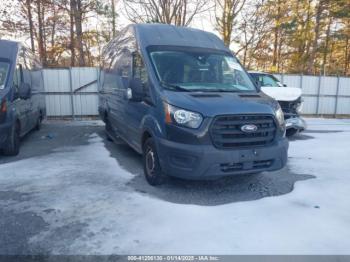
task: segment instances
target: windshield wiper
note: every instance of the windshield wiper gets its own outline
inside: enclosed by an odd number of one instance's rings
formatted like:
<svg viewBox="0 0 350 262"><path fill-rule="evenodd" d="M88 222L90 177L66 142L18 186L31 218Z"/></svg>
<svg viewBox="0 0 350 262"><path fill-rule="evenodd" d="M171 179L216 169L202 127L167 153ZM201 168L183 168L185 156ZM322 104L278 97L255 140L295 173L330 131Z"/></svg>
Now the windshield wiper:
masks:
<svg viewBox="0 0 350 262"><path fill-rule="evenodd" d="M172 89L178 91L191 92L191 90L184 88L178 85L172 84L162 81L160 81L160 83L163 87Z"/></svg>
<svg viewBox="0 0 350 262"><path fill-rule="evenodd" d="M236 90L228 89L224 89L217 88L213 89L195 89L195 91L208 92L239 92L242 90L234 89Z"/></svg>

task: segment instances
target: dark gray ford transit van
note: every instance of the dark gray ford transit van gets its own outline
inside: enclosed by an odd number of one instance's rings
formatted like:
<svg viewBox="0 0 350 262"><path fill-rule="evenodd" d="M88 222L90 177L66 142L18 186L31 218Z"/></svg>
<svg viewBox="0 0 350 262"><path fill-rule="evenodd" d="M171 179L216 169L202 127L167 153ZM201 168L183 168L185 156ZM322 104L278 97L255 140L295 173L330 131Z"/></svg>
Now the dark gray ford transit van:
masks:
<svg viewBox="0 0 350 262"><path fill-rule="evenodd" d="M195 29L159 24L140 24L128 26L104 48L99 83L100 92L99 99L99 112L106 125L106 131L109 138L113 140L120 137L143 156L144 171L147 180L152 186L163 182L164 175L168 175L191 179L210 179L222 176L255 173L280 169L285 166L287 159L288 142L285 137L285 125L282 111L278 103L261 92L248 75L237 59L218 37L210 33Z"/></svg>
<svg viewBox="0 0 350 262"><path fill-rule="evenodd" d="M19 43L5 40L0 40L0 150L7 155L15 155L19 153L20 138L30 131L35 128L39 129L42 120L45 116L46 112L43 91L44 86L43 82L42 69L41 65L29 49Z"/></svg>

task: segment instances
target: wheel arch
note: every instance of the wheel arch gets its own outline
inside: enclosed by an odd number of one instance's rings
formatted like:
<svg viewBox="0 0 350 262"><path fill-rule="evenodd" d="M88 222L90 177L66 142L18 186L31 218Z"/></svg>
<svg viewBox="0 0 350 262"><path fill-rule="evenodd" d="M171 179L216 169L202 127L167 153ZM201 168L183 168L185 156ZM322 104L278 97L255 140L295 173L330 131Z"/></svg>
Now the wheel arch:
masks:
<svg viewBox="0 0 350 262"><path fill-rule="evenodd" d="M142 128L141 136L141 140L140 142L142 150L143 148L144 142L150 137L156 138L157 137L163 137L163 133L157 120L152 116L148 116L144 118L141 124Z"/></svg>

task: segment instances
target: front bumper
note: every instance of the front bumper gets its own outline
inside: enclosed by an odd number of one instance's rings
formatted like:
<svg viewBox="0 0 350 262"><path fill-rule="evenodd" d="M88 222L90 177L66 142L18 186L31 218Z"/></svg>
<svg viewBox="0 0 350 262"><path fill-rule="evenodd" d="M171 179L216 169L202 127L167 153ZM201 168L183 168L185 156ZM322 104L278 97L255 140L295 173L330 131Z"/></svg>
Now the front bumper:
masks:
<svg viewBox="0 0 350 262"><path fill-rule="evenodd" d="M278 170L284 167L287 161L288 141L285 137L269 146L252 148L247 149L223 150L218 149L211 145L192 145L180 143L158 138L157 143L161 167L166 174L173 176L190 179L209 179L222 176L253 173L265 171L271 171Z"/></svg>
<svg viewBox="0 0 350 262"><path fill-rule="evenodd" d="M292 116L294 117L290 117L285 120L286 124L286 129L295 129L299 131L302 131L306 129L307 127L305 120L299 116Z"/></svg>

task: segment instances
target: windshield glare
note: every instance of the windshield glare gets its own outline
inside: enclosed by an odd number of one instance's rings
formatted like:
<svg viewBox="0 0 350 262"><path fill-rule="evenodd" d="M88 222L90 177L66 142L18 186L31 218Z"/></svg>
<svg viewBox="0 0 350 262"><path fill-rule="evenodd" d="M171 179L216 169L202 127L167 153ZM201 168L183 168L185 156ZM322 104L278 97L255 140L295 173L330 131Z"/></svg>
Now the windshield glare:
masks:
<svg viewBox="0 0 350 262"><path fill-rule="evenodd" d="M256 91L256 88L244 70L235 58L227 54L211 52L183 51L164 50L158 51L151 51L150 56L159 79L165 88L171 89L171 87L180 87L181 89L177 88L176 90L184 89L190 91L206 91L237 92Z"/></svg>
<svg viewBox="0 0 350 262"><path fill-rule="evenodd" d="M4 62L0 61L0 89L4 89L5 85L5 80L6 82L9 67L9 63Z"/></svg>
<svg viewBox="0 0 350 262"><path fill-rule="evenodd" d="M259 81L261 85L261 86L266 87L281 87L283 86L281 82L276 78L272 75L267 75L262 74L258 75L259 74L253 74L253 77Z"/></svg>

